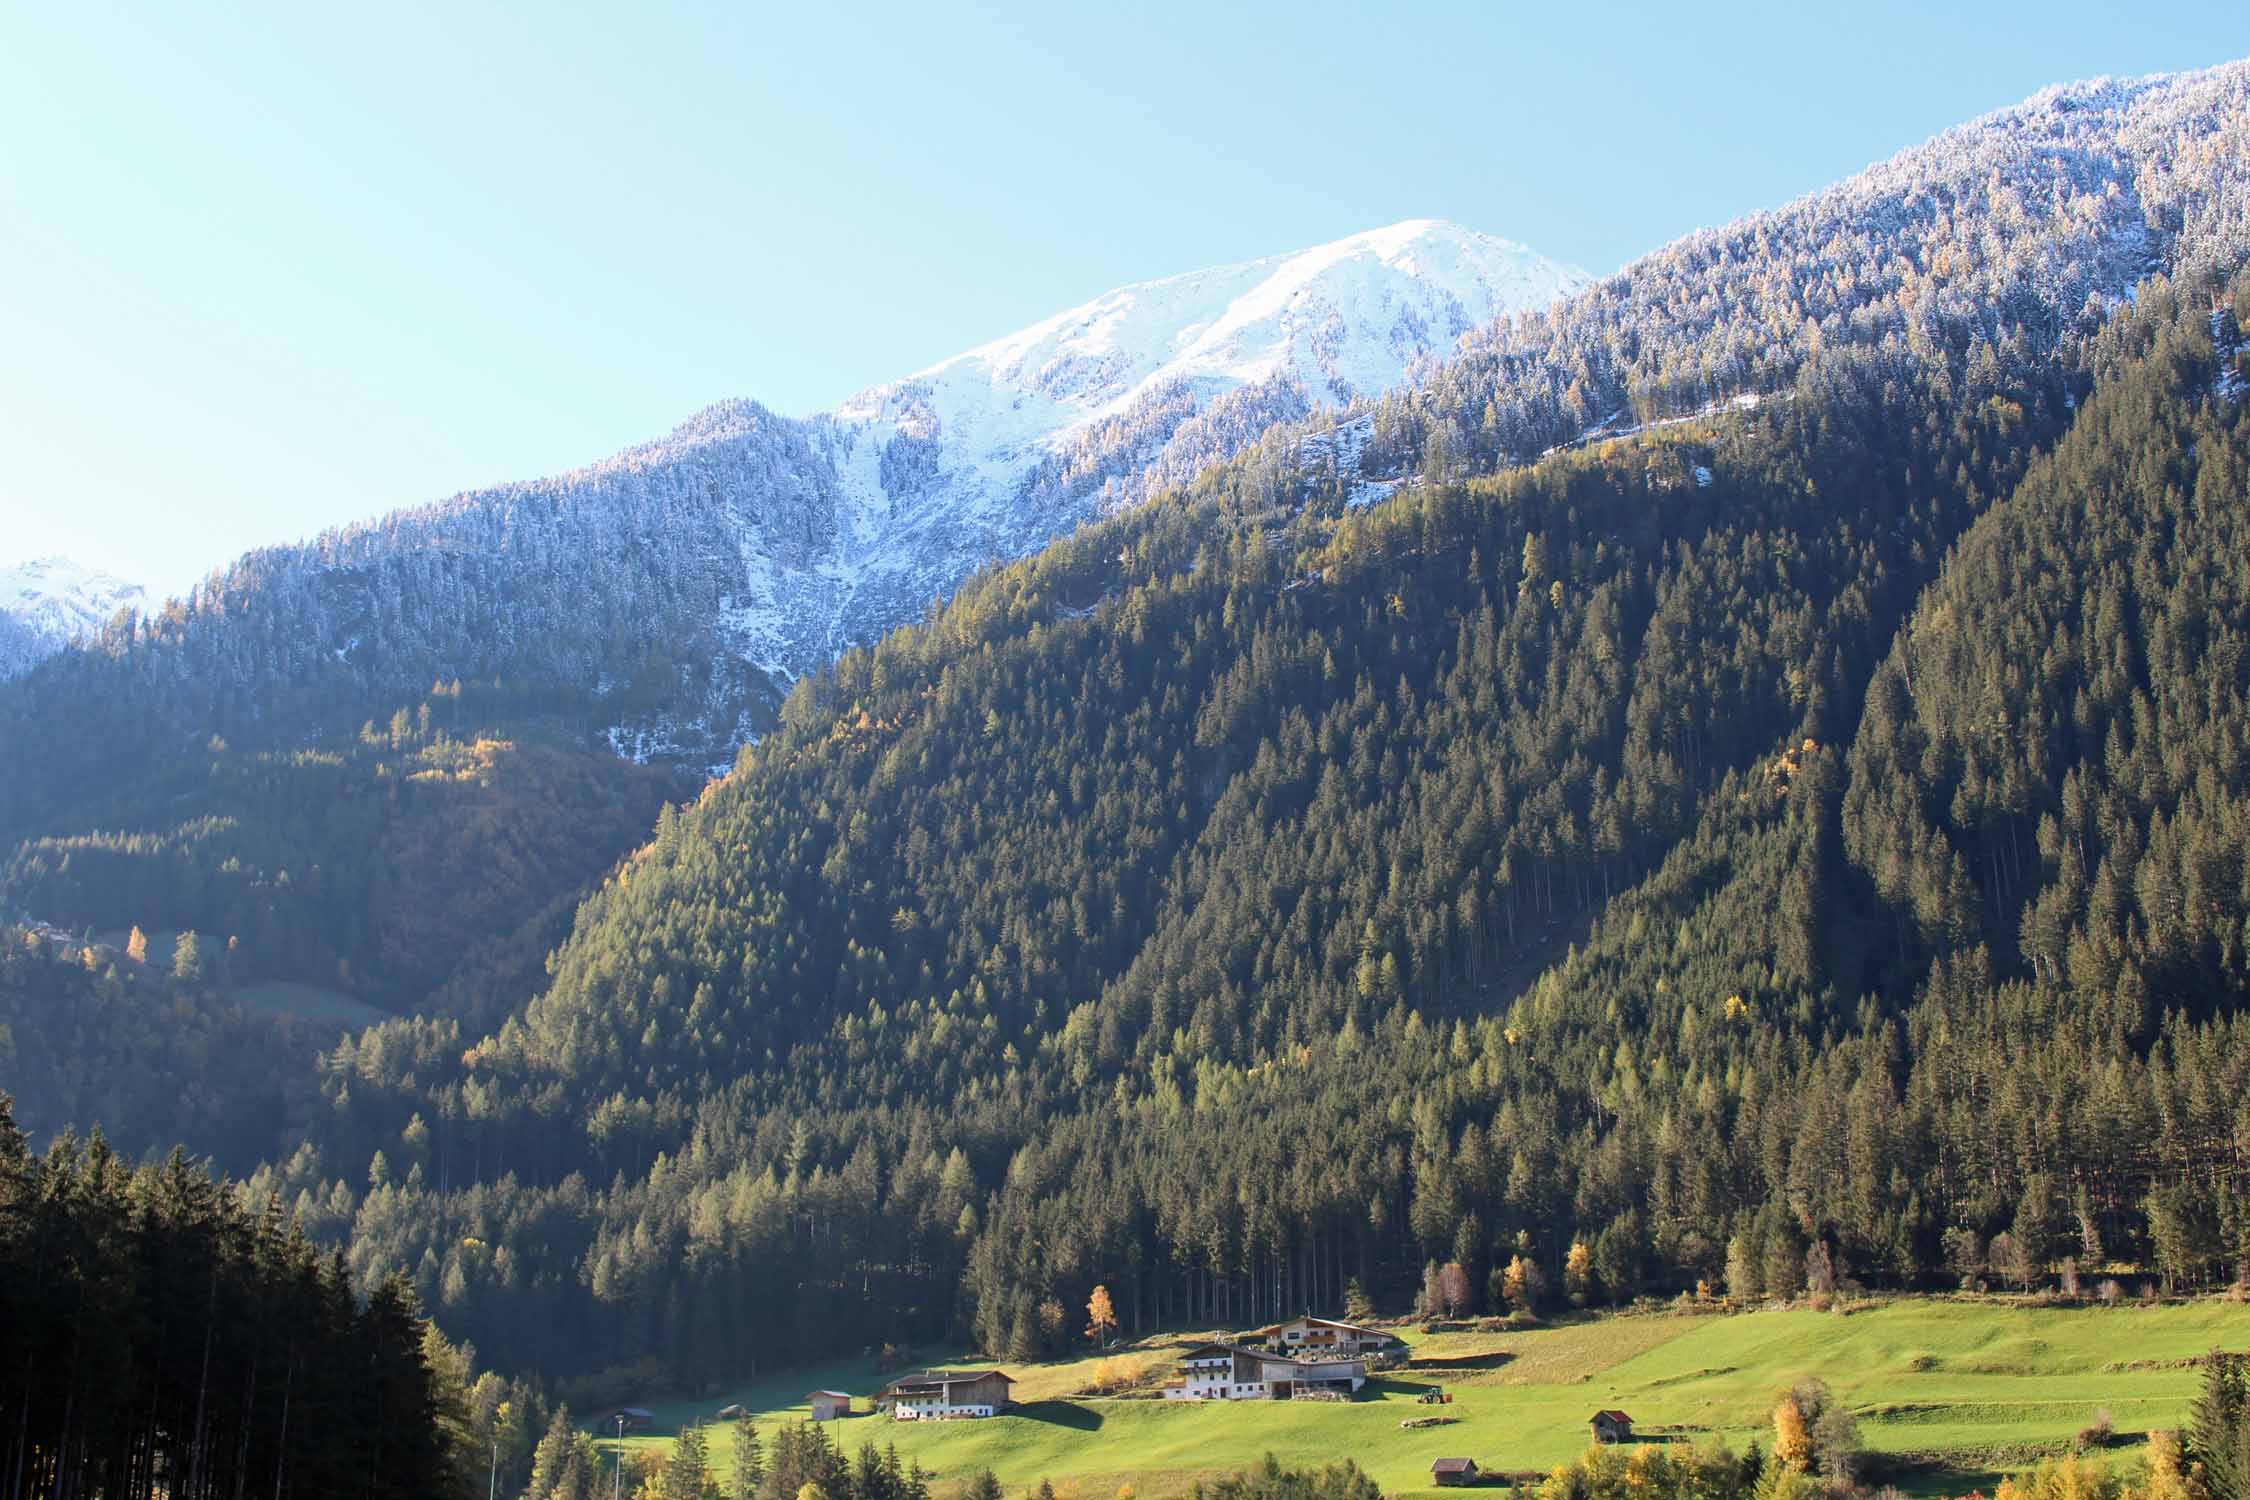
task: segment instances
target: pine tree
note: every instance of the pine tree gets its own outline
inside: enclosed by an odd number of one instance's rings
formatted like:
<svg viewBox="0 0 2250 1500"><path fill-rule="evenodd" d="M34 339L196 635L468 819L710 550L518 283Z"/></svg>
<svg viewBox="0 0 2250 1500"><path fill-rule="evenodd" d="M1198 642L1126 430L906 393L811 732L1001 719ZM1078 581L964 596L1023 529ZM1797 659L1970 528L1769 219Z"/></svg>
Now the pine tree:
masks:
<svg viewBox="0 0 2250 1500"><path fill-rule="evenodd" d="M700 1426L690 1426L683 1429L675 1440L670 1459L663 1472L660 1493L663 1500L719 1500L719 1487L709 1472L708 1453L704 1432Z"/></svg>
<svg viewBox="0 0 2250 1500"><path fill-rule="evenodd" d="M2204 1387L2192 1405L2182 1438L2191 1471L2197 1473L2211 1500L2246 1500L2250 1495L2250 1362L2238 1354L2216 1352L2206 1357Z"/></svg>
<svg viewBox="0 0 2250 1500"><path fill-rule="evenodd" d="M731 1473L732 1500L756 1500L766 1473L763 1445L754 1420L747 1412L735 1419Z"/></svg>
<svg viewBox="0 0 2250 1500"><path fill-rule="evenodd" d="M172 963L172 976L183 983L200 983L205 977L200 939L192 929L180 933L175 942Z"/></svg>

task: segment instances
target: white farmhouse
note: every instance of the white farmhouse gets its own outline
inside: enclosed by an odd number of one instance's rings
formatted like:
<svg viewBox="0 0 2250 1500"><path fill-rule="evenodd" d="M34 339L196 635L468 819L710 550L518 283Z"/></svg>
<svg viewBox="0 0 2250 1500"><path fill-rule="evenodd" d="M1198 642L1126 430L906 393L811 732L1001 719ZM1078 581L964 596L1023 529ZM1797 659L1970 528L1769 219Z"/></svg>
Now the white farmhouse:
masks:
<svg viewBox="0 0 2250 1500"><path fill-rule="evenodd" d="M878 1409L887 1409L896 1420L914 1420L992 1416L1012 1405L1012 1378L1000 1371L932 1371L895 1381L874 1397Z"/></svg>
<svg viewBox="0 0 2250 1500"><path fill-rule="evenodd" d="M1278 1353L1226 1343L1210 1343L1188 1350L1180 1360L1181 1378L1164 1389L1167 1400L1288 1400L1311 1396L1348 1397L1367 1383L1363 1359Z"/></svg>

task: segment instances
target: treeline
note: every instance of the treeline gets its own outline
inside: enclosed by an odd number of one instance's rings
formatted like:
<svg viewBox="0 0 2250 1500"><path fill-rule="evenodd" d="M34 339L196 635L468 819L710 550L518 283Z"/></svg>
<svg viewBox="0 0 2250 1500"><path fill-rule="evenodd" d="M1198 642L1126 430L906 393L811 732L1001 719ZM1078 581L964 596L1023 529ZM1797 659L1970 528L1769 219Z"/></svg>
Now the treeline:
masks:
<svg viewBox="0 0 2250 1500"><path fill-rule="evenodd" d="M82 1145L67 1136L34 1156L0 1094L0 1404L0 1468L12 1497L224 1496L467 1496L471 1477L486 1479L485 1445L471 1421L464 1355L434 1335L403 1278L388 1278L359 1298L339 1257L324 1258L274 1203L254 1212L176 1151L163 1165L131 1169L97 1137ZM522 1393L488 1377L491 1411Z"/></svg>

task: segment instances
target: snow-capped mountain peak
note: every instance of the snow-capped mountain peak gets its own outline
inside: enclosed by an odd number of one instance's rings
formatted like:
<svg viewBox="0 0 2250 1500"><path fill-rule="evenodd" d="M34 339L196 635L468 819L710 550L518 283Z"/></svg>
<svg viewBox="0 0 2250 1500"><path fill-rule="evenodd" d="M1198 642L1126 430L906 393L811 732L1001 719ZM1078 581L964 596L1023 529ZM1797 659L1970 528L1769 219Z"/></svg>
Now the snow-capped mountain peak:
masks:
<svg viewBox="0 0 2250 1500"><path fill-rule="evenodd" d="M143 606L148 598L142 588L62 557L46 557L0 570L0 678L11 676L74 639L97 630L122 608Z"/></svg>
<svg viewBox="0 0 2250 1500"><path fill-rule="evenodd" d="M285 563L266 554L245 589L276 594L285 568L331 626L318 643L289 639L324 671L363 674L397 658L409 681L498 670L495 641L543 639L554 670L603 694L624 691L601 645L627 614L674 658L678 683L661 708L622 707L610 743L634 758L691 759L718 770L774 713L786 685L921 612L985 564L1028 554L1083 522L1185 481L1281 421L1400 385L1418 360L1450 353L1467 330L1574 292L1589 278L1513 243L1433 220L1412 220L1301 251L1125 286L816 415L787 417L749 400L720 401L666 435L565 475L489 489L321 535ZM379 638L402 590L422 597L432 556L466 580L444 598L475 601L476 629L450 620L428 640ZM195 618L230 618L230 576L199 595Z"/></svg>
<svg viewBox="0 0 2250 1500"><path fill-rule="evenodd" d="M1509 311L1543 306L1591 283L1585 272L1539 255L1523 245L1435 219L1414 219L1302 250L1121 287L887 386L860 393L836 414L845 421L900 421L941 428L974 447L1062 446L1080 428L1122 413L1153 391L1184 383L1202 399L1283 375L1297 380L1316 401L1341 401L1395 387L1416 358L1449 352L1462 334Z"/></svg>

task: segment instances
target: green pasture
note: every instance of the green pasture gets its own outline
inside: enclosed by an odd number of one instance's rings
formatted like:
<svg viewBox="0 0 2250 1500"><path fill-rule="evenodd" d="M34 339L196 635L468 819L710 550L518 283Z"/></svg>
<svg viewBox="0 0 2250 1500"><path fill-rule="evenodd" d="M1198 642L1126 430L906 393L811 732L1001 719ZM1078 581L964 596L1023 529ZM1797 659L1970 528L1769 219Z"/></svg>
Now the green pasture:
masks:
<svg viewBox="0 0 2250 1500"><path fill-rule="evenodd" d="M987 1466L1013 1491L1050 1478L1065 1500L1111 1500L1128 1483L1140 1500L1161 1500L1272 1453L1293 1466L1352 1457L1391 1494L1430 1494L1429 1463L1439 1456L1472 1456L1488 1471L1546 1471L1583 1451L1593 1410L1622 1407L1650 1441L1771 1444L1768 1418L1775 1394L1806 1375L1824 1379L1858 1415L1864 1441L1905 1489L1926 1494L1957 1494L2066 1445L2103 1410L2119 1433L2118 1461L2131 1463L2142 1433L2178 1423L2201 1378L2191 1361L2214 1347L2250 1348L2250 1307L2217 1299L2157 1306L2027 1306L2000 1299L1901 1298L1848 1311L1667 1312L1601 1317L1519 1332L1423 1334L1405 1329L1413 1363L1372 1383L1354 1403L1186 1403L1084 1396L1096 1359L1007 1367L1018 1379L1019 1409L987 1420L911 1424L863 1414L833 1425L844 1448L892 1443L937 1475L941 1495ZM805 1392L828 1387L869 1395L885 1381L868 1360L845 1360L743 1385L700 1401L636 1400L656 1415L656 1431L627 1445L664 1444L680 1428L739 1401L767 1428L808 1417ZM1146 1340L1121 1356L1159 1375L1184 1336ZM1401 1420L1438 1413L1458 1419L1443 1428L1402 1430ZM1434 1384L1454 1393L1450 1406L1426 1406L1414 1400ZM959 1352L924 1351L930 1363L971 1365ZM722 1434L711 1445L723 1464L732 1445Z"/></svg>

